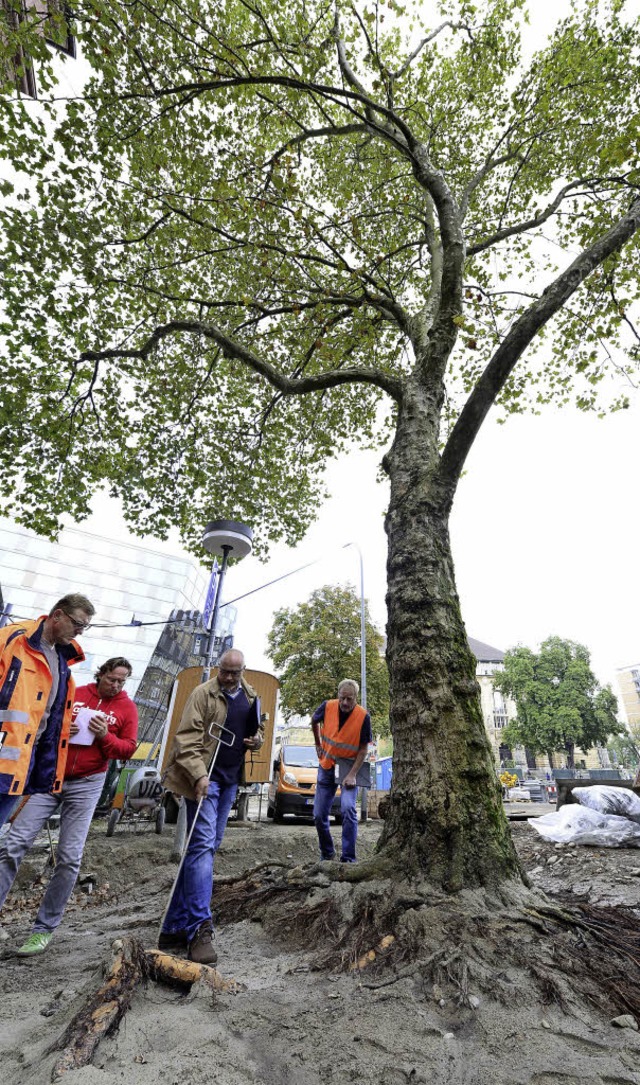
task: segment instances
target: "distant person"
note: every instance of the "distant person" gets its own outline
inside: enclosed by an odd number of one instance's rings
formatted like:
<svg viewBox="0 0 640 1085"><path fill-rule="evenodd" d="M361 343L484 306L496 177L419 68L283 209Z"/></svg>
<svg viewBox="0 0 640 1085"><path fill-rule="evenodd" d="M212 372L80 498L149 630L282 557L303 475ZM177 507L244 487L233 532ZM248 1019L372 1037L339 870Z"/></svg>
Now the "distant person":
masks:
<svg viewBox="0 0 640 1085"><path fill-rule="evenodd" d="M325 701L313 713L312 726L319 763L317 784L314 805L314 820L318 836L322 861L336 858L335 848L329 827L329 815L339 782L336 778L336 766L341 760L347 770L341 783L342 847L341 862L355 862L358 820L356 807L358 788L357 775L367 757L368 747L373 740L369 713L357 701L359 686L354 680L346 679L338 685L338 699Z"/></svg>
<svg viewBox="0 0 640 1085"><path fill-rule="evenodd" d="M158 940L158 948L173 954L187 954L190 960L204 964L214 964L218 958L213 943L211 904L214 857L221 842L242 775L247 751L259 750L263 743L264 735L257 692L242 678L245 666L243 653L232 648L221 657L216 678L199 686L188 699L174 740L164 781L165 788L186 798L188 830L196 820ZM227 734L219 746L218 739L221 724L236 736L232 745L224 745L230 740Z"/></svg>
<svg viewBox="0 0 640 1085"><path fill-rule="evenodd" d="M68 751L72 706L75 686L68 667L84 660L84 654L74 638L88 629L96 609L83 594L69 594L58 601L49 614L32 621L21 621L0 629L0 827L8 819L23 794L44 793L60 794Z"/></svg>
<svg viewBox="0 0 640 1085"><path fill-rule="evenodd" d="M131 664L124 657L115 657L106 661L95 674L95 682L77 689L74 705L69 750L63 785L59 794L34 794L19 812L0 847L0 909L4 903L25 854L50 817L59 812L60 824L55 867L41 903L31 934L17 952L19 956L32 956L45 951L62 917L76 882L91 821L104 784L109 759L130 759L136 747L138 722L137 708L123 688L132 671ZM82 744L73 740L82 737Z"/></svg>

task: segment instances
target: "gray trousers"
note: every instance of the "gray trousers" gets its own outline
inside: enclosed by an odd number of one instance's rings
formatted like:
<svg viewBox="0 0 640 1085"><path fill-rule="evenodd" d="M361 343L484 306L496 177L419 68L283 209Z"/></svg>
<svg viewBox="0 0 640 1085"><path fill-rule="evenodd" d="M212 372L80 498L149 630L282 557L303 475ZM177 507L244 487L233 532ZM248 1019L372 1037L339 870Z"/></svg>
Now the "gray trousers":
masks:
<svg viewBox="0 0 640 1085"><path fill-rule="evenodd" d="M44 895L33 928L37 932L52 932L59 924L77 879L82 856L92 817L103 787L105 772L94 775L65 780L60 794L34 794L16 817L8 834L3 838L0 847L0 909L8 895L23 857L46 822L54 814L60 812L60 827L55 868Z"/></svg>

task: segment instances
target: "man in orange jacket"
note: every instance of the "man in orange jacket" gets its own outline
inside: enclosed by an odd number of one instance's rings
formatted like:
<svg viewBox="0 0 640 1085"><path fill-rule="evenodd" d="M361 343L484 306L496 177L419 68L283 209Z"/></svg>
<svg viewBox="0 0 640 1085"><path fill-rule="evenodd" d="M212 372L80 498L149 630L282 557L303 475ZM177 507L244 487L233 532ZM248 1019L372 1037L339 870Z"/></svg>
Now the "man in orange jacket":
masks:
<svg viewBox="0 0 640 1085"><path fill-rule="evenodd" d="M338 687L338 699L323 702L312 715L312 726L319 763L314 809L314 818L319 840L321 860L335 859L335 849L329 827L329 815L338 784L336 777L336 763L347 769L341 784L342 846L341 862L355 862L358 818L356 807L358 788L358 773L365 761L372 736L370 717L365 708L357 703L359 687L355 681L346 678Z"/></svg>
<svg viewBox="0 0 640 1085"><path fill-rule="evenodd" d="M136 707L122 688L133 670L125 657L113 657L99 667L93 683L79 688L76 692L71 729L71 739L63 786L60 794L34 794L15 817L10 831L0 846L0 909L12 886L22 860L39 832L54 813L60 812L60 827L55 868L40 905L31 934L17 951L18 956L28 957L45 952L61 919L75 885L93 814L104 784L109 758L127 760L133 755L136 745L138 720Z"/></svg>
<svg viewBox="0 0 640 1085"><path fill-rule="evenodd" d="M84 595L73 593L61 598L48 614L33 621L18 622L0 629L0 826L7 820L21 795L48 792L57 794L61 791L67 757L75 686L69 667L84 660L84 654L74 638L88 628L96 609Z"/></svg>

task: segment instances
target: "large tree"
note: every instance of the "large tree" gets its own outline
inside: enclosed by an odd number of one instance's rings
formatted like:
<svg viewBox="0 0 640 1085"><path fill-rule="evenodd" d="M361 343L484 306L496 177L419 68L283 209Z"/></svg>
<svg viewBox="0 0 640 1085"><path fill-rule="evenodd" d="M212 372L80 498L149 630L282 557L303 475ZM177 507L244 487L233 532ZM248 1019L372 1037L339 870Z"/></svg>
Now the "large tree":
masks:
<svg viewBox="0 0 640 1085"><path fill-rule="evenodd" d="M610 686L601 687L591 669L589 652L586 646L553 635L542 642L538 654L522 645L505 652L504 668L495 678L495 686L514 700L518 715L503 731L503 741L510 745L524 745L534 753L546 753L552 764L553 752L561 751L565 754L568 768L575 768L574 756L576 747L586 751L596 745L606 745L609 737L625 730L616 718L617 702Z"/></svg>
<svg viewBox="0 0 640 1085"><path fill-rule="evenodd" d="M281 704L285 718L295 715L307 716L323 701L336 695L338 683L348 677L359 680L361 672L361 601L354 588L326 585L312 593L309 599L293 608L283 608L275 612L271 629L268 635L268 652L279 676ZM367 707L371 715L374 734L388 734L389 696L388 672L382 654L384 638L372 623L365 603Z"/></svg>
<svg viewBox="0 0 640 1085"><path fill-rule="evenodd" d="M573 399L584 410L623 403L604 380L609 370L631 366L639 348L631 313L639 285L637 234L640 223L638 28L622 0L578 0L541 51L523 59L524 0L443 0L428 4L395 0L162 0L79 0L72 6L76 32L92 72L82 95L53 102L44 46L29 17L3 38L8 73L18 34L27 53L40 59L41 103L4 97L5 150L17 173L3 188L1 263L4 299L2 491L6 510L41 530L53 530L62 511L82 517L96 488L107 484L138 531L164 532L175 523L195 548L202 522L212 515L230 515L253 523L259 541L300 538L322 492L322 466L354 442L392 441L382 461L388 480L388 656L394 753L394 783L380 859L450 890L518 878L518 865L504 818L455 584L448 522L464 462L490 409L510 412Z"/></svg>

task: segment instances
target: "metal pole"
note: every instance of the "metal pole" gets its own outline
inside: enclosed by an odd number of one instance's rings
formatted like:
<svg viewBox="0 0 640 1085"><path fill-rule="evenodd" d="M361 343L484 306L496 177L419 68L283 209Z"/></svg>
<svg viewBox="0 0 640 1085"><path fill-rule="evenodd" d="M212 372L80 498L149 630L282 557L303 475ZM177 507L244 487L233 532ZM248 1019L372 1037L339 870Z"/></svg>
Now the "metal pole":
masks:
<svg viewBox="0 0 640 1085"><path fill-rule="evenodd" d="M211 672L215 647L215 635L217 620L220 608L220 603L222 587L227 567L229 554L232 549L232 545L222 545L223 557L222 565L219 572L214 604L208 647L206 664L203 669L202 680L203 683L209 680Z"/></svg>
<svg viewBox="0 0 640 1085"><path fill-rule="evenodd" d="M365 709L367 706L367 690L366 667L366 634L365 611L364 576L363 560L361 551L358 545L353 542L348 542L343 548L354 547L358 553L360 566L360 608L361 630L361 688L360 703Z"/></svg>

